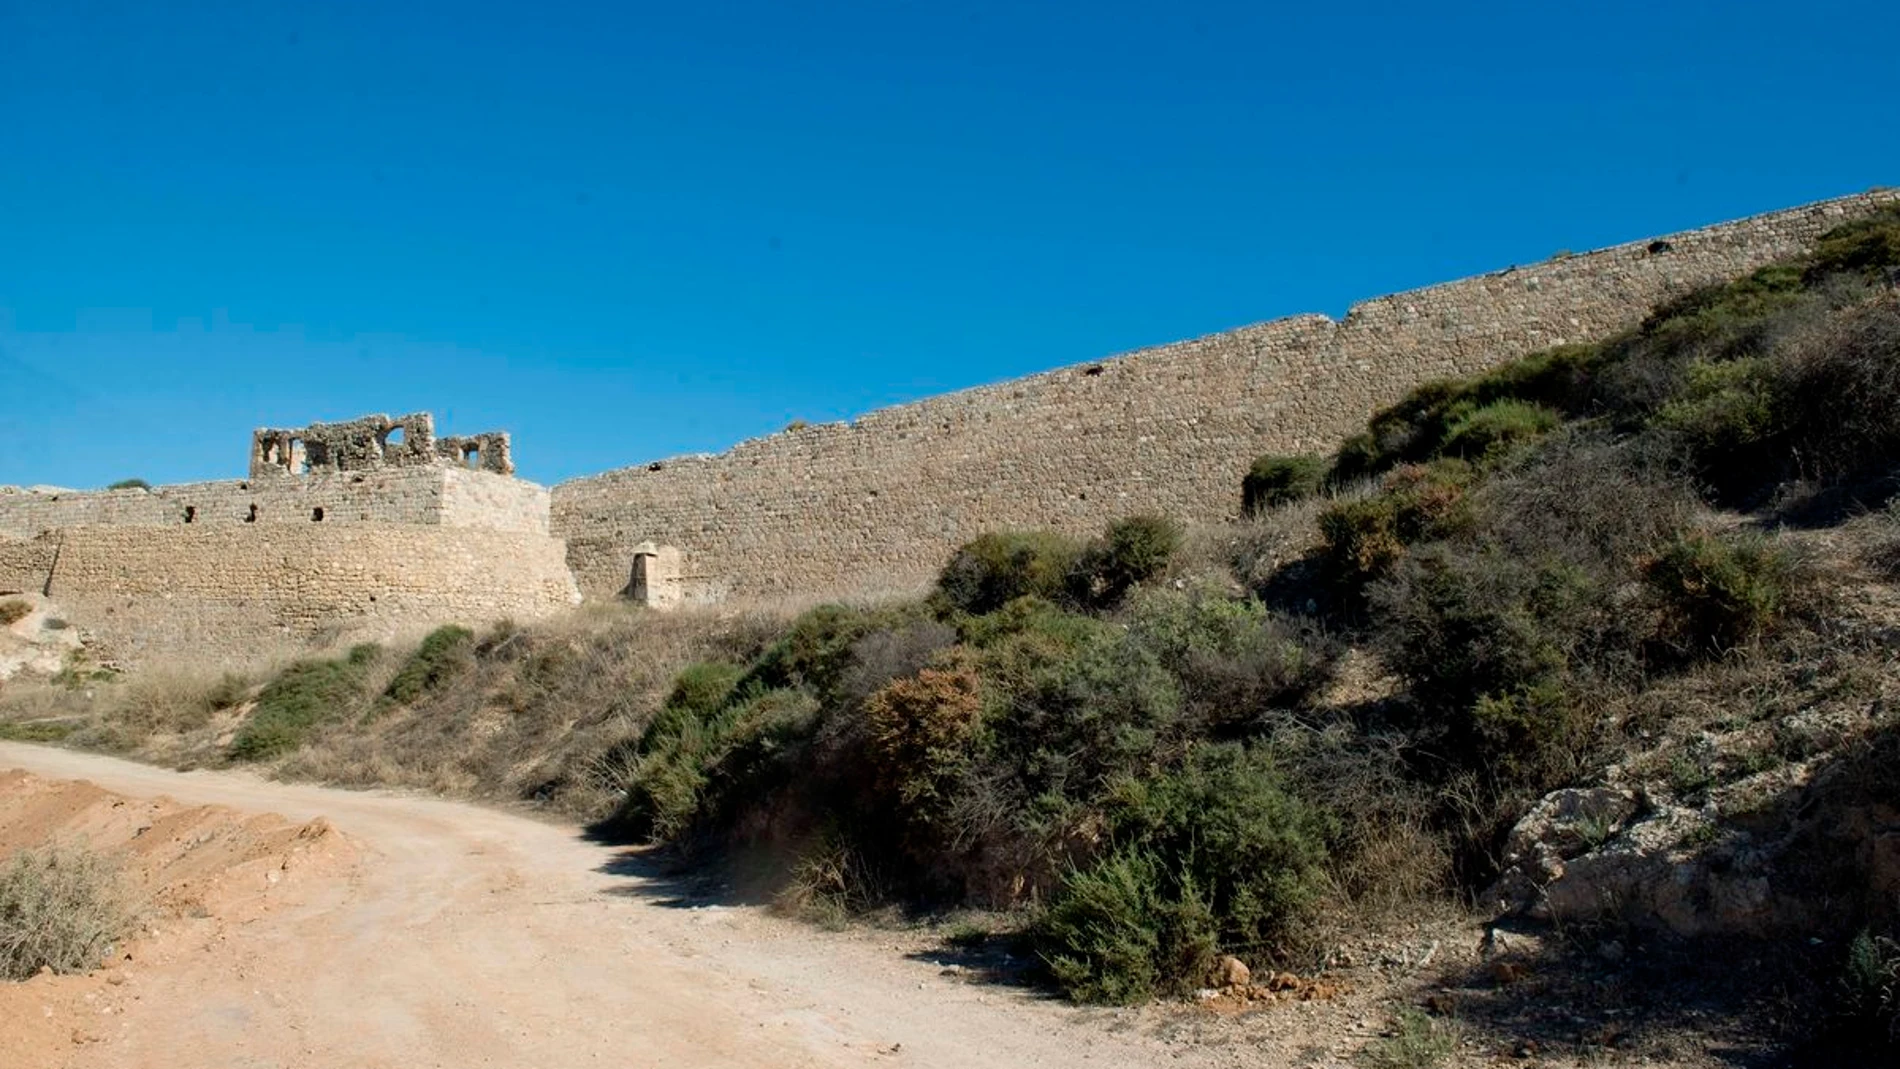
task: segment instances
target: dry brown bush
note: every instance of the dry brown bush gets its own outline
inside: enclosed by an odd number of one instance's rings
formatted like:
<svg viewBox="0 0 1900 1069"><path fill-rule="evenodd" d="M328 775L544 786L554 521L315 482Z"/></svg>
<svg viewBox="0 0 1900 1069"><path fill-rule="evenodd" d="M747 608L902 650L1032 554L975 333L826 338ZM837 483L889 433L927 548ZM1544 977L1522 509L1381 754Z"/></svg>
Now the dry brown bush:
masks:
<svg viewBox="0 0 1900 1069"><path fill-rule="evenodd" d="M0 868L0 979L25 980L46 967L57 973L81 972L98 966L111 945L132 928L133 913L116 864L102 855L81 848L56 845L16 851Z"/></svg>
<svg viewBox="0 0 1900 1069"><path fill-rule="evenodd" d="M929 811L941 804L952 777L964 766L967 746L983 715L981 679L973 665L965 660L922 669L916 675L894 681L866 699L864 707L870 753L878 759L879 784L907 808Z"/></svg>

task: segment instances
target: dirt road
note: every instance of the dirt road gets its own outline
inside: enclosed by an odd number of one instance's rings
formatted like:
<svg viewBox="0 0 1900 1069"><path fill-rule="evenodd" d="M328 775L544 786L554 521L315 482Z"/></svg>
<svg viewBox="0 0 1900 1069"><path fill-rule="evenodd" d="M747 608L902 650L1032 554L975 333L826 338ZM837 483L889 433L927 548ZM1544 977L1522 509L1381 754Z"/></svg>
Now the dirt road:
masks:
<svg viewBox="0 0 1900 1069"><path fill-rule="evenodd" d="M661 877L645 876L623 851L588 842L574 828L439 799L283 784L227 771L181 773L53 748L0 743L0 769L21 768L45 778L85 779L120 795L328 821L353 845L349 866L237 921L201 918L191 938L178 937L86 996L86 1010L102 1016L51 1064L76 1066L363 1067L787 1066L908 1065L932 1067L1287 1064L1288 1050L1228 1021L1211 1045L1181 1010L1133 1012L1076 1009L1015 989L949 977L916 938L879 932L825 933L772 917L755 906L683 903ZM1333 1061L1308 1047L1303 1065Z"/></svg>

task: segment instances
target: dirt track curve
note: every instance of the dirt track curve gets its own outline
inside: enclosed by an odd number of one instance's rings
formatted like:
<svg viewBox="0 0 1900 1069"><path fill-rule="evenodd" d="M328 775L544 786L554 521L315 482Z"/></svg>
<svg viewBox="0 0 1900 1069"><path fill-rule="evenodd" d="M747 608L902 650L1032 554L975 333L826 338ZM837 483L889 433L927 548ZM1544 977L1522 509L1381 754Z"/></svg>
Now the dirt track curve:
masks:
<svg viewBox="0 0 1900 1069"><path fill-rule="evenodd" d="M589 842L573 828L441 799L277 783L229 771L182 773L54 748L0 742L0 769L19 768L47 779L84 779L118 795L281 815L296 823L325 817L352 847L349 862L301 878L268 906L233 918L199 918L194 938L151 936L152 949L71 1000L77 1011L102 1015L62 1051L35 1055L33 1064L85 1067L349 1067L808 1066L911 1065L928 1067L1284 1064L1286 1050L1226 1027L1214 1043L1188 1040L1178 1012L1081 1011L1025 992L949 976L908 936L871 932L829 934L775 918L752 906L682 904L663 880L639 874L622 850Z"/></svg>

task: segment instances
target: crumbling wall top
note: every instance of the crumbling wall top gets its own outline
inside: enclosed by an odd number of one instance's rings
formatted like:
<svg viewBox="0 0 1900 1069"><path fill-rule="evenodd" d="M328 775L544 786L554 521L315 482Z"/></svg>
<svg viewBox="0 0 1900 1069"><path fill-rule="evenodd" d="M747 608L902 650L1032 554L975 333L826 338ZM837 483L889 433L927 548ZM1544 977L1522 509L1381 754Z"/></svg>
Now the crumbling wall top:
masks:
<svg viewBox="0 0 1900 1069"><path fill-rule="evenodd" d="M504 475L512 475L514 471L511 455L511 438L507 431L497 431L464 436L447 436L435 439L435 451L439 460L443 462Z"/></svg>
<svg viewBox="0 0 1900 1069"><path fill-rule="evenodd" d="M370 471L379 469L457 464L505 475L513 475L509 436L504 431L437 439L431 413L419 412L393 418L379 413L336 423L313 423L303 428L260 428L253 433L249 469L250 478L330 472Z"/></svg>

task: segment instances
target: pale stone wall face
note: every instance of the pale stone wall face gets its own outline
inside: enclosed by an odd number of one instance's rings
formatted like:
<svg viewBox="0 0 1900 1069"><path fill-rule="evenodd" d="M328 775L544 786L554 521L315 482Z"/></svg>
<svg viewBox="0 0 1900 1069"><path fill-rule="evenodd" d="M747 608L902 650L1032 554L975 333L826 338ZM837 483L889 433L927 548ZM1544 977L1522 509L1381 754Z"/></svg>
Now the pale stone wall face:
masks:
<svg viewBox="0 0 1900 1069"><path fill-rule="evenodd" d="M21 540L0 532L0 595L19 592L40 593L53 565L55 543L48 539Z"/></svg>
<svg viewBox="0 0 1900 1069"><path fill-rule="evenodd" d="M84 525L158 527L252 525L277 526L362 524L477 527L542 534L548 533L549 493L545 487L488 472L450 467L411 467L359 473L331 473L171 485L147 490L33 492L0 490L0 533L29 538L45 530Z"/></svg>
<svg viewBox="0 0 1900 1069"><path fill-rule="evenodd" d="M444 475L440 468L415 468L356 474L334 473L292 477L179 484L147 490L32 492L0 493L0 532L27 538L49 529L83 525L112 525L140 527L321 524L335 526L364 523L429 525L441 522Z"/></svg>
<svg viewBox="0 0 1900 1069"><path fill-rule="evenodd" d="M0 493L0 590L46 591L87 634L101 656L134 660L162 654L202 663L240 663L255 652L320 638L386 638L450 621L478 625L504 617L528 620L565 609L579 600L561 542L548 536L549 496L546 488L483 470L431 465L177 485L148 490Z"/></svg>
<svg viewBox="0 0 1900 1069"><path fill-rule="evenodd" d="M453 527L478 528L545 535L549 533L550 493L546 487L481 470L444 468L439 470L442 477L440 523Z"/></svg>
<svg viewBox="0 0 1900 1069"><path fill-rule="evenodd" d="M1337 324L1322 316L1300 316L874 412L850 423L809 427L746 442L721 455L676 458L564 483L553 488L553 534L568 541L570 565L587 597L611 597L626 588L634 547L646 541L682 549L685 571L731 595L830 594L915 587L928 581L955 545L986 529L1045 526L1086 533L1121 515L1148 510L1204 521L1237 514L1244 471L1259 453L1329 450L1373 413L1429 379L1468 374L1555 344L1601 337L1634 324L1655 302L1695 286L1731 278L1804 249L1820 232L1900 198L1896 191L1879 191L1367 301Z"/></svg>
<svg viewBox="0 0 1900 1069"><path fill-rule="evenodd" d="M454 527L427 530L361 523L332 529L316 525L249 528L229 525L156 528L81 526L47 533L32 541L57 548L57 560L43 548L37 560L50 565L50 595L86 632L101 656L142 661L156 656L182 656L196 663L241 662L260 647L319 638L348 641L390 638L451 621L479 627L502 618L533 619L568 608L578 599L561 542L543 535ZM9 557L0 540L0 569Z"/></svg>

